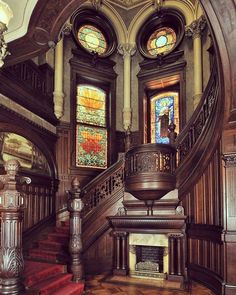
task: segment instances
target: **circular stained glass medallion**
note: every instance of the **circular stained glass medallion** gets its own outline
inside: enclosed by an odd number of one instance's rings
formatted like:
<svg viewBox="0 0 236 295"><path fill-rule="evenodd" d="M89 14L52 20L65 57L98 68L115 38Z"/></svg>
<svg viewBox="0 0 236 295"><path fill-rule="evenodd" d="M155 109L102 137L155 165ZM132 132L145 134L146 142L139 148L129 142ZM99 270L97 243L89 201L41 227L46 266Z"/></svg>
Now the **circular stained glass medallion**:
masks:
<svg viewBox="0 0 236 295"><path fill-rule="evenodd" d="M101 30L96 27L95 26L86 24L80 27L77 34L79 42L83 48L84 47L87 51L94 52L98 53L98 55L102 55L106 53L108 47L107 42L104 35Z"/></svg>
<svg viewBox="0 0 236 295"><path fill-rule="evenodd" d="M159 54L165 54L172 50L174 47L176 43L176 35L175 31L171 28L167 27L163 27L154 31L149 38L147 42L147 49L148 53L152 56L155 56Z"/></svg>

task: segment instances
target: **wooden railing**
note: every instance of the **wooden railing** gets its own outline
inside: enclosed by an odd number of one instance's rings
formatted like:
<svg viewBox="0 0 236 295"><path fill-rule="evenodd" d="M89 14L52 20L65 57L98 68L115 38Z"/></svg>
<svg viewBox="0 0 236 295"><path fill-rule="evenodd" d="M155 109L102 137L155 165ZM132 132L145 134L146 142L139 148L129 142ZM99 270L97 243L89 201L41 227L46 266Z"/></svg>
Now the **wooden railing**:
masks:
<svg viewBox="0 0 236 295"><path fill-rule="evenodd" d="M212 117L214 117L216 108L219 89L219 81L217 72L215 67L212 72L209 82L200 102L193 115L185 127L181 132L177 138L176 143L176 147L178 155L179 167L183 162L187 157L187 156L191 155L194 148L197 142L202 136L205 129L210 125Z"/></svg>
<svg viewBox="0 0 236 295"><path fill-rule="evenodd" d="M121 159L96 177L96 178L83 188L81 194L84 205L83 214L83 221L87 220L93 213L98 206L101 209L105 209L109 205L111 197L114 196L124 190L124 158Z"/></svg>
<svg viewBox="0 0 236 295"><path fill-rule="evenodd" d="M53 91L53 80L54 76L53 71L50 66L46 64L41 66L37 66L33 61L29 60L18 64L7 67L2 70L0 74L0 79L1 93L9 97L13 100L25 107L36 114L47 120L53 124L57 124L57 120L54 114L54 106L52 93Z"/></svg>
<svg viewBox="0 0 236 295"><path fill-rule="evenodd" d="M55 190L53 180L48 176L40 175L36 175L30 173L28 174L31 179L31 183L28 185L22 184L20 189L23 194L25 198L25 206L28 210L25 210L23 225L23 231L28 232L32 230L37 226L45 222L49 219L53 218L55 211L54 205L55 201L54 200Z"/></svg>

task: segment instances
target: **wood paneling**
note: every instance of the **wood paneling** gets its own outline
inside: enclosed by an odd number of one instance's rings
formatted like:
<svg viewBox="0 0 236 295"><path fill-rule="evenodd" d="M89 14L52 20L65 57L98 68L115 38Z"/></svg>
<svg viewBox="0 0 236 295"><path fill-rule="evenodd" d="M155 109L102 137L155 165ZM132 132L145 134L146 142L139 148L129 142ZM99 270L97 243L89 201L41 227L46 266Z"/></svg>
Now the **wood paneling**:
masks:
<svg viewBox="0 0 236 295"><path fill-rule="evenodd" d="M180 198L185 209L185 213L188 217L187 235L188 239L187 255L188 259L188 269L190 276L194 279L206 284L209 288L213 289L216 294L222 294L221 291L224 274L224 245L222 241L223 225L223 219L222 202L223 198L222 191L221 168L221 153L220 146L218 143L218 146L210 161L202 174L198 178L193 186L189 189L187 193L180 194Z"/></svg>

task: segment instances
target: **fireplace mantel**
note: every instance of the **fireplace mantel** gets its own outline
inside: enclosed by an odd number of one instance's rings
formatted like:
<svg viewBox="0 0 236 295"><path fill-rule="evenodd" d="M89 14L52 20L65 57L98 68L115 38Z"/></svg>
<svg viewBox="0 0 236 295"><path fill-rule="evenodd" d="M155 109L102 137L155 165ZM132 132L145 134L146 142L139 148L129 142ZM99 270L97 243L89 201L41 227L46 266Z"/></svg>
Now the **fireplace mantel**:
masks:
<svg viewBox="0 0 236 295"><path fill-rule="evenodd" d="M175 210L172 214L164 215L166 214L152 215L119 215L107 217L111 226L114 239L114 263L113 274L118 275L131 275L138 272L133 271L134 265L133 267L132 259L129 258L132 245L136 245L136 243L132 244L131 239L134 235L142 235L147 241L151 237L156 240L164 238L165 248L167 250L168 256L164 269L165 269L164 273L159 276L168 281L174 281L179 282L182 287L187 279L186 268L186 238L185 240L186 222L187 216L178 213Z"/></svg>
<svg viewBox="0 0 236 295"><path fill-rule="evenodd" d="M168 215L154 216L150 216L124 215L122 216L112 216L108 217L111 226L115 231L136 232L142 232L145 230L155 233L161 232L166 233L170 232L174 232L185 231L185 222L187 217L183 215Z"/></svg>

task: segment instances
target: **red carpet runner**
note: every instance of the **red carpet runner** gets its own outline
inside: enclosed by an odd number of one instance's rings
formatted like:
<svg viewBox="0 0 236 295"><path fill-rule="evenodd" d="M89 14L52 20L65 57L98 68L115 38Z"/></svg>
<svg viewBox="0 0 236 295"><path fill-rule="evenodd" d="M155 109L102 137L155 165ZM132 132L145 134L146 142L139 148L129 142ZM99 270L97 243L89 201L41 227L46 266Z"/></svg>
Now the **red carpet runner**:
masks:
<svg viewBox="0 0 236 295"><path fill-rule="evenodd" d="M28 258L25 261L25 268L24 275L26 288L33 294L48 295L78 295L82 294L84 287L84 283L75 283L71 281L72 275L67 273L67 268L63 261L65 262L67 257L66 250L68 246L68 242L69 230L67 225L60 227L56 227L54 232L48 234L45 239L38 242L36 247L29 250Z"/></svg>

